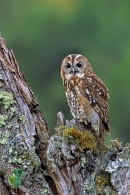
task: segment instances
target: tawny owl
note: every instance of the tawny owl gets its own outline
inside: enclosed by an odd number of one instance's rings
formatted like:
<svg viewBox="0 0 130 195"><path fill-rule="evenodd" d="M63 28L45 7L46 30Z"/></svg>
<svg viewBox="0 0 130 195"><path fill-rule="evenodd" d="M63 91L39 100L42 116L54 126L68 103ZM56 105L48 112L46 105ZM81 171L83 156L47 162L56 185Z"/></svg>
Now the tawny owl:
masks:
<svg viewBox="0 0 130 195"><path fill-rule="evenodd" d="M66 57L63 61L61 67L61 76L63 80L63 84L65 89L66 95L71 112L74 118L79 120L80 122L84 122L87 126L87 124L91 124L92 129L97 130L98 132L98 137L103 140L103 134L105 129L108 133L110 133L109 122L108 97L109 98L108 90L105 86L103 82L101 80L94 72L88 60L83 56L79 54L71 54Z"/></svg>

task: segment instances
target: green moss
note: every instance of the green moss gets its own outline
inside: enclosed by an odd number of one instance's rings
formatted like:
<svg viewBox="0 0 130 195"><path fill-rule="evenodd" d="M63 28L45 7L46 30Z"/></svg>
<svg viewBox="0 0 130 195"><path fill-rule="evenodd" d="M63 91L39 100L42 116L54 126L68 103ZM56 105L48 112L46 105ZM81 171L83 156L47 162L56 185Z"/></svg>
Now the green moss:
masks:
<svg viewBox="0 0 130 195"><path fill-rule="evenodd" d="M23 168L27 168L29 166L33 167L31 168L38 167L40 163L40 161L36 154L35 155L35 150L30 151L32 152L26 151L25 150L22 156L22 158L18 157L18 152L16 152L18 151L14 152L15 149L12 145L9 149L9 155L10 155L8 159L8 162L11 163L18 164L22 164L23 166Z"/></svg>
<svg viewBox="0 0 130 195"><path fill-rule="evenodd" d="M14 126L12 124L8 124L7 128L10 129Z"/></svg>
<svg viewBox="0 0 130 195"><path fill-rule="evenodd" d="M107 172L102 172L96 176L95 179L95 184L98 194L103 195L117 195L117 193L113 188L110 181L110 174Z"/></svg>
<svg viewBox="0 0 130 195"><path fill-rule="evenodd" d="M6 110L9 109L10 106L14 103L15 103L14 98L13 100L13 95L11 93L4 91L0 91L0 100L4 106L5 111Z"/></svg>
<svg viewBox="0 0 130 195"><path fill-rule="evenodd" d="M59 136L63 136L63 131L66 129L65 126L61 126L59 127L55 127L56 135Z"/></svg>
<svg viewBox="0 0 130 195"><path fill-rule="evenodd" d="M81 151L82 151L86 149L88 149L92 152L97 150L97 143L95 137L92 132L85 130L87 131L80 131L74 128L65 128L62 132L62 136L65 138L72 137L78 145Z"/></svg>
<svg viewBox="0 0 130 195"><path fill-rule="evenodd" d="M41 191L41 194L43 195L47 195L48 193L48 189L45 189Z"/></svg>
<svg viewBox="0 0 130 195"><path fill-rule="evenodd" d="M12 107L11 107L8 112L10 118L15 114L16 110L16 108Z"/></svg>
<svg viewBox="0 0 130 195"><path fill-rule="evenodd" d="M11 146L9 149L9 156L12 152L13 154L13 148Z"/></svg>
<svg viewBox="0 0 130 195"><path fill-rule="evenodd" d="M119 142L117 138L116 140L112 140L110 141L113 147L120 148L118 149L122 148L122 142Z"/></svg>
<svg viewBox="0 0 130 195"><path fill-rule="evenodd" d="M8 143L9 138L11 135L9 131L1 132L0 130L0 144L2 144L3 145Z"/></svg>
<svg viewBox="0 0 130 195"><path fill-rule="evenodd" d="M102 173L104 174L100 174L96 176L95 181L96 187L97 189L102 188L107 185L109 184L110 177L109 177L107 173Z"/></svg>
<svg viewBox="0 0 130 195"><path fill-rule="evenodd" d="M6 126L6 120L7 122L8 116L6 115L0 115L0 127L4 126L5 124Z"/></svg>
<svg viewBox="0 0 130 195"><path fill-rule="evenodd" d="M83 188L88 191L89 191L94 187L92 182L88 180L86 180L83 185Z"/></svg>
<svg viewBox="0 0 130 195"><path fill-rule="evenodd" d="M18 119L24 123L25 123L26 119L24 115L20 115Z"/></svg>
<svg viewBox="0 0 130 195"><path fill-rule="evenodd" d="M9 155L11 156L8 158L8 162L11 163L17 164L22 164L24 162L22 161L19 163L18 162L18 157L16 155L14 156ZM9 154L12 154L14 150L9 152L11 153Z"/></svg>
<svg viewBox="0 0 130 195"><path fill-rule="evenodd" d="M81 159L81 165L83 168L86 163L86 159L87 158L83 157Z"/></svg>
<svg viewBox="0 0 130 195"><path fill-rule="evenodd" d="M11 147L9 149L9 153L10 157L9 155L8 161L9 163L13 163L18 165L18 164L20 165L21 163L24 169L26 169L29 165L30 169L33 169L35 167L39 167L40 163L40 159L38 157L35 153L35 150L30 151L32 152L26 151L24 152L22 156L22 158L18 157L18 153L16 152L14 153L15 148Z"/></svg>
<svg viewBox="0 0 130 195"><path fill-rule="evenodd" d="M28 169L32 170L40 166L40 160L36 153L35 154L34 139L31 139L30 143L29 141L29 145L27 145L23 133L20 133L20 128L19 124L20 122L24 123L26 119L24 115L13 105L15 102L11 93L0 91L0 103L2 106L2 111L5 113L2 115L0 115L0 127L5 126L5 127L1 129L0 134L0 144L8 144L8 150L6 150L4 154L0 158L7 159L9 163L12 163L18 166L21 166L22 164L23 169ZM19 130L19 140L21 140L16 144L17 138L11 139L11 133L10 135L9 131L5 131L4 129L8 129L8 130L12 129L13 133L12 131L13 136L15 136L15 132L18 128ZM18 120L12 123L12 116L14 116ZM24 146L22 156L21 154L21 150L20 148L22 144L23 148ZM25 153L28 152L28 154ZM6 112L6 116L5 114Z"/></svg>
<svg viewBox="0 0 130 195"><path fill-rule="evenodd" d="M17 129L19 129L20 126L18 124L14 127Z"/></svg>

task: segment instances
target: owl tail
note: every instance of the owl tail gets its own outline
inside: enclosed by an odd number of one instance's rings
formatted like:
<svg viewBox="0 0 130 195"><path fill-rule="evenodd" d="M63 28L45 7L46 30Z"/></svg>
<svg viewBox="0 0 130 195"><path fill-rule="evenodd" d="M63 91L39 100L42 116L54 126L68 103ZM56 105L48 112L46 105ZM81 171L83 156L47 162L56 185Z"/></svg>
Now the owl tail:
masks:
<svg viewBox="0 0 130 195"><path fill-rule="evenodd" d="M104 131L106 131L108 135L109 133L110 135L110 128L108 124L101 120L100 119L100 123L99 130L98 137L103 143L104 141Z"/></svg>
<svg viewBox="0 0 130 195"><path fill-rule="evenodd" d="M103 121L104 127L108 135L109 134L111 133L109 125Z"/></svg>

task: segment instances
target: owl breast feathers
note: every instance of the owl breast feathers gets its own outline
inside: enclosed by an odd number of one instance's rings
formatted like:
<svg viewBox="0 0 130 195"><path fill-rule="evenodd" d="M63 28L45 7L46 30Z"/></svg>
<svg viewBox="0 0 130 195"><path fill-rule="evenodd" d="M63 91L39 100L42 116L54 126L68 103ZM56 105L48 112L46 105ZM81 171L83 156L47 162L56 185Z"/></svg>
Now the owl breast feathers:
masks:
<svg viewBox="0 0 130 195"><path fill-rule="evenodd" d="M104 130L106 130L108 134L109 132L110 134L109 121L108 99L109 97L108 91L104 84L101 80L94 72L88 60L83 56L79 54L73 54L69 55L63 60L61 68L61 76L63 80L63 84L65 89L67 100L70 107L71 112L74 118L80 120L78 121L83 122L87 125L89 123L93 129L97 130L98 132L98 136L101 140L103 137Z"/></svg>

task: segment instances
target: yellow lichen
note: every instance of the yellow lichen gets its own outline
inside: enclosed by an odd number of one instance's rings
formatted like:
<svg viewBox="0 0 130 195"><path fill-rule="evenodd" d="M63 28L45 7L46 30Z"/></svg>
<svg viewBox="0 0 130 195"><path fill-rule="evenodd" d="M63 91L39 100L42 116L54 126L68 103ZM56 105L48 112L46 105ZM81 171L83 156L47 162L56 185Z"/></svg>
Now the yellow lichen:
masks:
<svg viewBox="0 0 130 195"><path fill-rule="evenodd" d="M65 138L72 137L74 140L78 145L81 151L86 150L84 149L88 149L93 152L93 151L97 150L97 143L95 137L92 132L88 131L89 130L81 131L80 131L74 128L62 128L62 130L60 130L60 135L61 135Z"/></svg>
<svg viewBox="0 0 130 195"><path fill-rule="evenodd" d="M110 182L110 174L106 172L102 172L96 176L95 179L95 184L98 194L104 195L104 193L105 195L107 190L107 194L112 195L117 195L116 191L114 190Z"/></svg>
<svg viewBox="0 0 130 195"><path fill-rule="evenodd" d="M61 136L59 135L63 136L63 131L65 130L65 126L59 126L61 127L57 127L55 128L56 132L56 135L59 136Z"/></svg>
<svg viewBox="0 0 130 195"><path fill-rule="evenodd" d="M104 186L109 184L109 178L107 174L106 175L104 174L100 175L97 175L95 179L96 188L104 187Z"/></svg>
<svg viewBox="0 0 130 195"><path fill-rule="evenodd" d="M109 147L104 144L100 142L99 144L98 142L98 154L102 156L104 156L108 151Z"/></svg>
<svg viewBox="0 0 130 195"><path fill-rule="evenodd" d="M117 148L120 147L122 147L122 142L119 142L118 139L118 137L116 140L112 140L110 141L112 145L113 146Z"/></svg>
<svg viewBox="0 0 130 195"><path fill-rule="evenodd" d="M7 122L8 116L6 115L0 115L0 127L4 126L5 124L6 126L6 120Z"/></svg>
<svg viewBox="0 0 130 195"><path fill-rule="evenodd" d="M0 91L0 104L1 102L4 106L5 111L6 110L10 108L11 105L15 103L14 98L13 100L13 95L11 93L4 91Z"/></svg>
<svg viewBox="0 0 130 195"><path fill-rule="evenodd" d="M104 194L104 190L105 186L109 186L110 180L110 178L109 178L107 173L102 173L104 174L100 174L96 176L95 181L96 188L98 192L98 193L103 194Z"/></svg>

